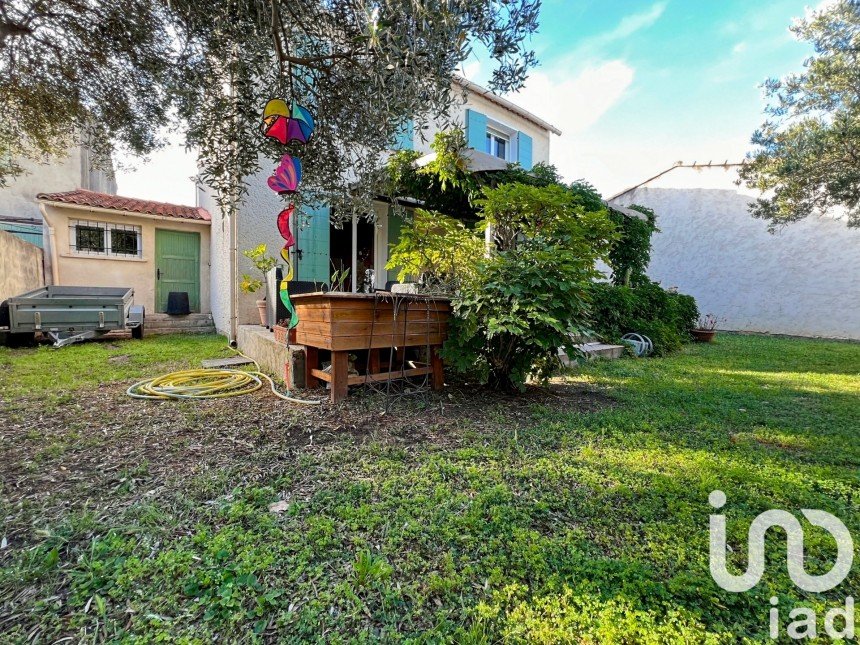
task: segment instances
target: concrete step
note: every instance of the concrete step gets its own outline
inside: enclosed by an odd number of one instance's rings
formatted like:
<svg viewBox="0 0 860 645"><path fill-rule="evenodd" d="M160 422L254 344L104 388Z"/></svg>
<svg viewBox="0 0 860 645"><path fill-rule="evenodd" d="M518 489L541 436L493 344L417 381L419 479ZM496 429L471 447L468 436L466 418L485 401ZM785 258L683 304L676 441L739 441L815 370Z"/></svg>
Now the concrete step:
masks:
<svg viewBox="0 0 860 645"><path fill-rule="evenodd" d="M190 314L183 316L171 316L162 313L146 314L145 323L145 335L157 334L182 333L215 333L215 326L211 314Z"/></svg>
<svg viewBox="0 0 860 645"><path fill-rule="evenodd" d="M586 360L604 359L611 360L622 358L625 347L620 345L614 345L597 342L588 342L576 345L576 348L580 350L585 356ZM569 366L577 362L580 357L576 357L572 362L562 349L559 349L559 358L564 366Z"/></svg>

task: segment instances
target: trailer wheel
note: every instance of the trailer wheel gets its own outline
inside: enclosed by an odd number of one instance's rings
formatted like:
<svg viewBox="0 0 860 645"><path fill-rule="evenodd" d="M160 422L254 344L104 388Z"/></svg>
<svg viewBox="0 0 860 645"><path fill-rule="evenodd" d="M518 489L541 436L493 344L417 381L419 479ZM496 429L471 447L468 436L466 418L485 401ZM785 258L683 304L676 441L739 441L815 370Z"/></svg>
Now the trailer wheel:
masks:
<svg viewBox="0 0 860 645"><path fill-rule="evenodd" d="M136 327L132 328L131 333L133 339L138 340L143 339L144 333L144 325L142 321L141 324Z"/></svg>

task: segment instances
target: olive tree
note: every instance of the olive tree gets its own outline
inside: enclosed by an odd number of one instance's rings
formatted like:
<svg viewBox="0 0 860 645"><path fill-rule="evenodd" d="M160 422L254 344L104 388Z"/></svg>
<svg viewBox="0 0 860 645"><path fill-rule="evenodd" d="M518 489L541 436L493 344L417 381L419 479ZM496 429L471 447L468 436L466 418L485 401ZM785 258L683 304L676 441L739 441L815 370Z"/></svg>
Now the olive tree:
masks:
<svg viewBox="0 0 860 645"><path fill-rule="evenodd" d="M487 51L494 64L490 86L498 92L520 88L536 59L527 42L537 28L540 0L449 0L441 3L418 0L307 0L163 0L151 3L140 0L10 0L0 4L0 144L12 157L41 157L67 145L73 132L87 129L105 152L123 148L142 155L162 144L156 135L168 123L184 128L187 146L198 150L202 179L215 189L222 207L229 212L242 198L248 179L282 155L284 148L259 136L260 114L268 98L293 99L309 108L316 117L316 132L300 153L304 168L302 198L330 202L343 217L356 210L365 211L386 180L382 167L386 151L411 119L418 134L434 118L446 126L456 94L451 77L476 48ZM13 161L0 169L0 179L21 171Z"/></svg>
<svg viewBox="0 0 860 645"><path fill-rule="evenodd" d="M771 118L753 135L752 142L758 148L749 155L739 174L748 187L768 193L750 206L754 216L768 221L771 230L816 213L846 211L848 226L860 226L860 84L860 3L856 0L840 0L795 23L791 28L797 37L812 43L815 54L805 62L804 72L765 82L765 92L772 101L766 111Z"/></svg>

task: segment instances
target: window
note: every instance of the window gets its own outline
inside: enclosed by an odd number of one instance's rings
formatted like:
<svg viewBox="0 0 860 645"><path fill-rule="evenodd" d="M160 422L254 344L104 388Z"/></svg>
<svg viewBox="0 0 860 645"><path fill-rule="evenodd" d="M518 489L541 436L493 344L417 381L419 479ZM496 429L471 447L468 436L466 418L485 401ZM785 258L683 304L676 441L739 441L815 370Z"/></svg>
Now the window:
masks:
<svg viewBox="0 0 860 645"><path fill-rule="evenodd" d="M501 159L507 160L510 140L508 136L493 130L488 130L486 134L486 145L485 152Z"/></svg>
<svg viewBox="0 0 860 645"><path fill-rule="evenodd" d="M120 257L142 257L142 239L141 227L101 222L70 220L70 247L74 253L84 255L102 255Z"/></svg>

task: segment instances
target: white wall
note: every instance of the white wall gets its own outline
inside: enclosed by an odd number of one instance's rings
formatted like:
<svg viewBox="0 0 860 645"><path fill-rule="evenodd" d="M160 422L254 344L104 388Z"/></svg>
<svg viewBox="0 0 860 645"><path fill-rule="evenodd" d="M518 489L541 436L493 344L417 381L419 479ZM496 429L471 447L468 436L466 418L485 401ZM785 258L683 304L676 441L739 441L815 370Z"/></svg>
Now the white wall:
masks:
<svg viewBox="0 0 860 645"><path fill-rule="evenodd" d="M264 159L262 171L255 176L247 179L249 186L237 216L239 264L236 279L240 282L242 274L260 277L250 260L241 253L262 243L267 245L268 254L280 261L280 251L284 243L277 227L277 216L286 205L267 185L267 180L276 164ZM221 333L229 333L230 325L230 219L222 214L212 194L207 188L198 192L199 205L208 210L212 218L211 230L212 240L211 298L212 313L216 328ZM265 296L264 287L254 295L239 291L238 324L259 324L259 316L255 301Z"/></svg>
<svg viewBox="0 0 860 645"><path fill-rule="evenodd" d="M642 204L655 210L660 231L654 237L649 275L666 287L674 286L696 298L701 314L712 313L727 320L719 326L724 329L839 338L860 339L860 230L848 228L843 220L813 217L791 225L774 235L767 232L766 223L749 215L747 208L754 195L734 185L736 169L715 168L708 169L677 168L659 179L613 200L618 205Z"/></svg>
<svg viewBox="0 0 860 645"><path fill-rule="evenodd" d="M469 92L465 103L456 105L451 108L451 118L464 127L465 123L465 109L471 108L515 130L523 132L532 138L532 163L549 162L550 150L550 133L530 121L475 93ZM431 124L429 128L423 131L424 141L416 126L414 141L415 150L425 153L431 152L430 145L440 128L435 124ZM455 87L455 92L460 89Z"/></svg>
<svg viewBox="0 0 860 645"><path fill-rule="evenodd" d="M41 219L41 213L35 199L37 193L65 192L81 188L111 194L116 194L116 183L112 174L91 167L90 151L82 145L69 150L67 156L60 158L53 158L42 164L27 160L21 163L25 173L10 181L8 185L0 190L0 216L5 216Z"/></svg>

